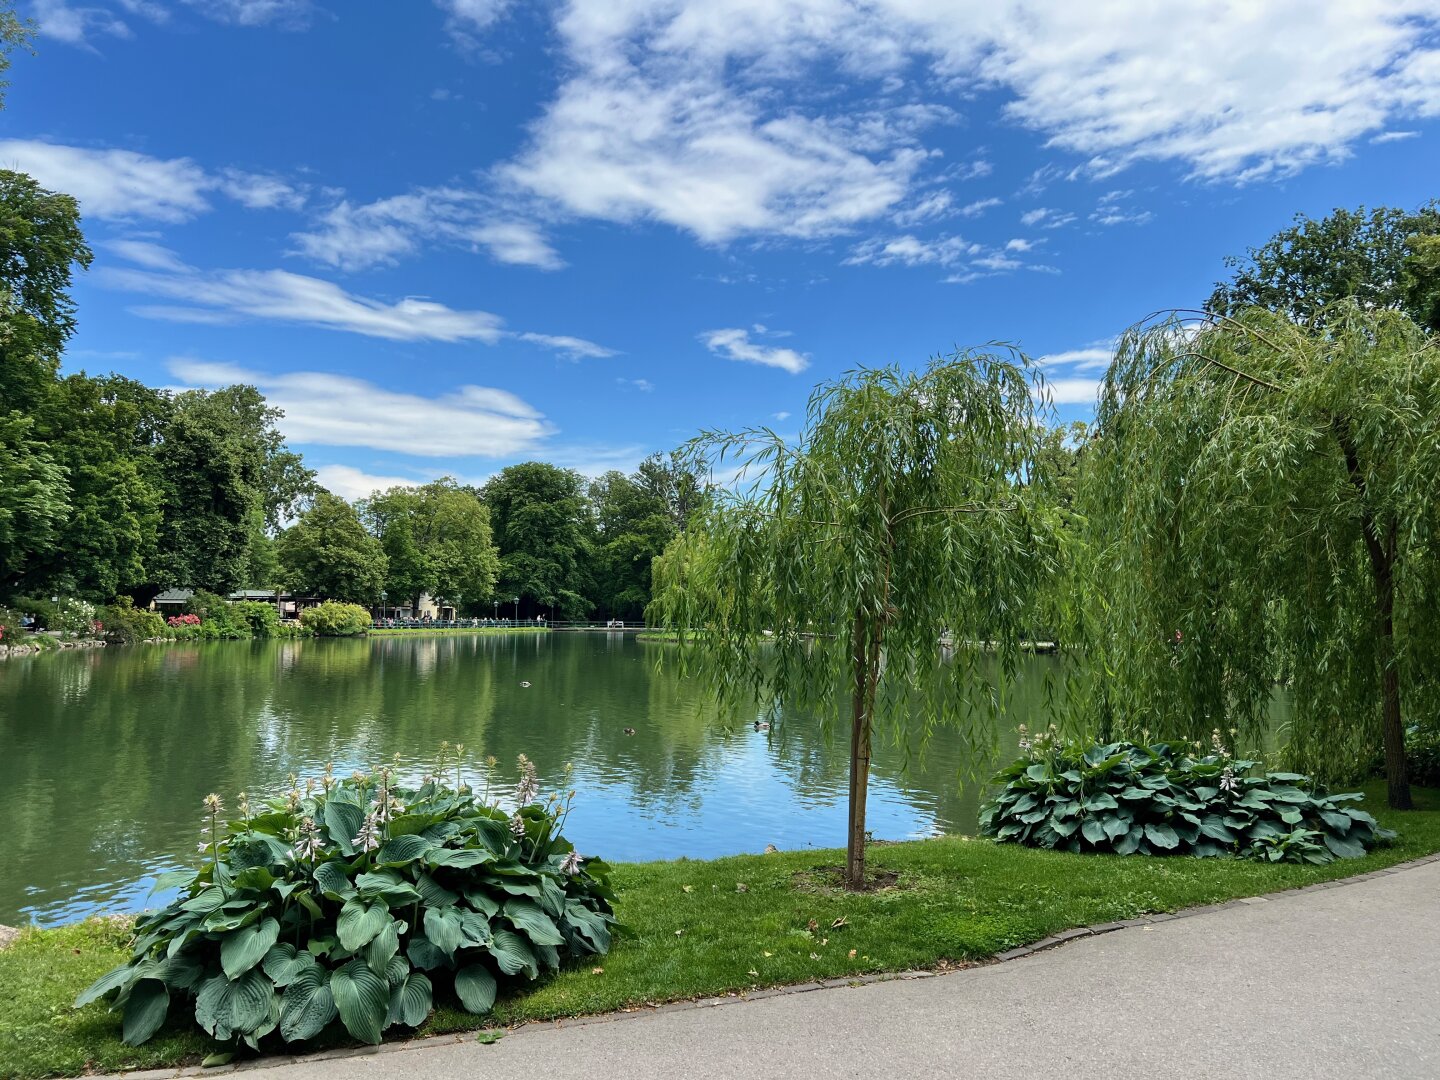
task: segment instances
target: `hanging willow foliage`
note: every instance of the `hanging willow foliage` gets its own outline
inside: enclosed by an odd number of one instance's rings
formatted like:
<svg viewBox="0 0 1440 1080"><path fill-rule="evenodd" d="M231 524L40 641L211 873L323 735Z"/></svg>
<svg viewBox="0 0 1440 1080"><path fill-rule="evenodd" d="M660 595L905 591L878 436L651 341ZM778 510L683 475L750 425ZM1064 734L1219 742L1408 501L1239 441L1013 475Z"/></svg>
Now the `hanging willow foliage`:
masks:
<svg viewBox="0 0 1440 1080"><path fill-rule="evenodd" d="M681 662L711 683L723 705L783 701L789 709L823 717L844 715L852 739L847 883L857 888L864 883L865 808L872 735L876 725L899 740L902 719L919 711L928 726L951 725L976 744L994 744L997 707L1016 668L1019 642L1031 631L1035 597L1053 568L1053 529L1049 513L1033 506L1036 453L1042 432L1032 391L1041 381L1027 358L1009 349L957 353L918 372L862 368L813 391L800 440L791 444L768 429L702 434L686 451L695 468L740 477L702 520L655 561L653 620L683 631ZM956 647L942 651L941 638L948 635Z"/></svg>
<svg viewBox="0 0 1440 1080"><path fill-rule="evenodd" d="M1435 341L1403 315L1345 302L1310 329L1258 308L1236 316L1172 317L1125 334L1104 383L1081 496L1091 533L1084 614L1094 683L1089 706L1111 732L1179 739L1234 725L1261 734L1277 678L1289 682L1295 697L1287 747L1295 768L1330 780L1355 779L1384 748L1391 806L1409 806L1401 708L1433 710L1440 654L1429 618L1440 595L1440 552L1435 548L1440 509L1440 354Z"/></svg>

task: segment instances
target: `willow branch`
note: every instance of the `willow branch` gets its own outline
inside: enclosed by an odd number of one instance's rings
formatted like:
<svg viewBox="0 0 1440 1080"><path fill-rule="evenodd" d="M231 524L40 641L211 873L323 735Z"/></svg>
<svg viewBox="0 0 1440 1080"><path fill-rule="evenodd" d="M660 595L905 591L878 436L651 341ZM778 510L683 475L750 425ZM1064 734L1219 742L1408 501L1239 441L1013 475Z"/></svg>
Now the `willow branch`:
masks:
<svg viewBox="0 0 1440 1080"><path fill-rule="evenodd" d="M971 505L908 510L891 521L891 525L901 523L912 518L925 515L941 513L968 513L1009 512L1018 509L1018 504L1002 505Z"/></svg>

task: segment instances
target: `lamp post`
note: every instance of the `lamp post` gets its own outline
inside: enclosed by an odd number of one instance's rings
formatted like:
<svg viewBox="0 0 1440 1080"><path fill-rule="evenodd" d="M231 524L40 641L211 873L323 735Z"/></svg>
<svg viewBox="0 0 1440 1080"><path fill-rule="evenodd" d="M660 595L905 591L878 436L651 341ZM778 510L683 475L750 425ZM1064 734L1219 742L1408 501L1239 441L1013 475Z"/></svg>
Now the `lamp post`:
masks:
<svg viewBox="0 0 1440 1080"><path fill-rule="evenodd" d="M515 607L514 625L518 626L518 607L519 599L517 595L513 600Z"/></svg>
<svg viewBox="0 0 1440 1080"><path fill-rule="evenodd" d="M382 589L379 594L381 601L382 612L381 615L381 623L385 623L386 609L386 602L388 598L388 594L387 591Z"/></svg>
<svg viewBox="0 0 1440 1080"><path fill-rule="evenodd" d="M498 598L491 600L494 608L494 613L493 622L498 625Z"/></svg>

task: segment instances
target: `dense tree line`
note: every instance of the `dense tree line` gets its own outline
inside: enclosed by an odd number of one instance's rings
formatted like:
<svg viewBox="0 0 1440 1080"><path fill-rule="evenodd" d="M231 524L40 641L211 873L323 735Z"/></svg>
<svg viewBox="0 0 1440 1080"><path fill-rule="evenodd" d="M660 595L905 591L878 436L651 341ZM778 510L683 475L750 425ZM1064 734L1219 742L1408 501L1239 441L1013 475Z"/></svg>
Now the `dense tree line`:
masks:
<svg viewBox="0 0 1440 1080"><path fill-rule="evenodd" d="M0 172L0 602L56 594L104 602L127 595L142 607L165 588L182 587L223 594L242 588L277 589L373 605L384 595L397 605L429 595L474 616L494 612L558 618L605 617L639 620L650 597L650 565L703 500L702 484L672 456L654 455L629 476L616 470L591 483L577 472L536 461L508 467L479 488L447 480L377 492L353 506L325 491L278 431L281 416L252 385L170 393L115 374L61 373L62 352L76 328L71 275L91 263L74 198L44 189L24 173Z"/></svg>

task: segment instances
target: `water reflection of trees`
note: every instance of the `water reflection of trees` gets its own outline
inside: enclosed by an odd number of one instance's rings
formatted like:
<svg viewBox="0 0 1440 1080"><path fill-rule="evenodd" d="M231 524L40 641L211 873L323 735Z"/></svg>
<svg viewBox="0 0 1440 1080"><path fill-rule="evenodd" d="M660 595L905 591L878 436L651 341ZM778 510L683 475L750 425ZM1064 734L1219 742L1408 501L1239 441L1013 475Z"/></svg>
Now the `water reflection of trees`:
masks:
<svg viewBox="0 0 1440 1080"><path fill-rule="evenodd" d="M817 718L789 717L762 735L751 726L763 708L720 717L697 680L681 678L665 649L610 635L466 636L201 644L88 651L9 661L0 672L0 812L8 826L0 837L0 923L31 906L47 914L87 887L114 892L160 862L193 857L200 800L208 792L276 792L289 772L314 774L327 760L346 770L400 756L408 769L424 769L442 740L465 743L472 764L493 753L511 777L517 754L530 755L547 784L559 784L566 761L576 763L578 788L607 791L605 806L658 820L723 815L724 807L700 805L710 796L723 802L728 768L770 769L785 799L834 800L846 785L844 733L828 732ZM953 828L973 829L978 791L956 782L972 751L950 733L937 733L921 760L905 770L906 740L878 740L874 773L922 818ZM1017 688L1012 713L1029 718L1037 703L1024 695L1029 676Z"/></svg>

